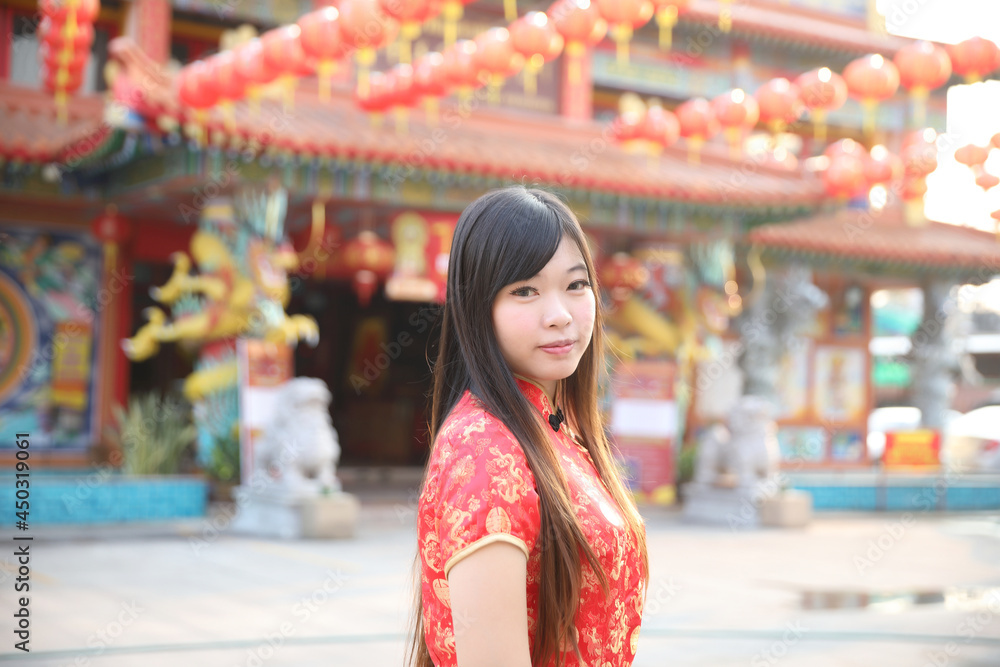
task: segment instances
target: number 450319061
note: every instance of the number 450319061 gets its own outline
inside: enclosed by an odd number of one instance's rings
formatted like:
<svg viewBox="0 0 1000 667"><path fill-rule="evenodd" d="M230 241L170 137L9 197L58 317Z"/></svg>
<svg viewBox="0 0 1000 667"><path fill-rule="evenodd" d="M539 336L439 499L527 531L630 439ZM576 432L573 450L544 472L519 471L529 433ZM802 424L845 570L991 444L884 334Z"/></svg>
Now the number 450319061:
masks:
<svg viewBox="0 0 1000 667"><path fill-rule="evenodd" d="M29 457L29 434L19 433L16 436L16 482L16 516L21 521L27 522L29 505L29 481L30 469L28 461Z"/></svg>

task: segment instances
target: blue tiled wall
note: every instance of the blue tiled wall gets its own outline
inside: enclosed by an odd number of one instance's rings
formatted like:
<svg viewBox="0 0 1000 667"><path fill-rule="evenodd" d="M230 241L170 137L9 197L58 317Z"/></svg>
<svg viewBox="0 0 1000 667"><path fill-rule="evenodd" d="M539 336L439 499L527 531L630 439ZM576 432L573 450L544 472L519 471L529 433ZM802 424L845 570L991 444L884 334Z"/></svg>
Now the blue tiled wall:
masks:
<svg viewBox="0 0 1000 667"><path fill-rule="evenodd" d="M961 480L947 485L940 479L928 477L910 484L891 483L887 484L869 483L830 482L824 483L801 479L792 484L793 488L809 492L813 498L813 508L818 511L901 511L919 512L934 511L993 510L1000 509L1000 485L993 485L976 480Z"/></svg>
<svg viewBox="0 0 1000 667"><path fill-rule="evenodd" d="M820 486L800 485L795 485L794 488L809 492L813 498L813 506L815 510L846 510L873 511L877 509L877 489L872 487Z"/></svg>
<svg viewBox="0 0 1000 667"><path fill-rule="evenodd" d="M30 479L30 494L29 525L60 524L82 524L154 520L206 516L208 484L205 479L186 477L125 478L117 475L105 476L94 475L84 476L33 474ZM15 490L12 475L4 475L0 481L0 526L12 527L17 519L15 515Z"/></svg>

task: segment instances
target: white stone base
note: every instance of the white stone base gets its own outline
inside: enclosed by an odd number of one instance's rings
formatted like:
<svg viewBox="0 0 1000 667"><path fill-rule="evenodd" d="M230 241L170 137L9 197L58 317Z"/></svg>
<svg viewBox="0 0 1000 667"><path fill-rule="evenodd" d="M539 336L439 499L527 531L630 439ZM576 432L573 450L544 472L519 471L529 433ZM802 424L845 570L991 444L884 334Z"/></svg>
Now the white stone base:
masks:
<svg viewBox="0 0 1000 667"><path fill-rule="evenodd" d="M297 499L281 498L268 495L236 492L236 496L239 500L236 515L231 525L233 532L285 539L318 538L350 538L355 535L358 522L360 504L355 496L340 491L329 495Z"/></svg>
<svg viewBox="0 0 1000 667"><path fill-rule="evenodd" d="M757 528L760 524L758 508L762 494L752 487L738 486L731 488L725 488L699 483L689 483L684 488L684 499L682 515L685 521L727 526L733 530Z"/></svg>
<svg viewBox="0 0 1000 667"><path fill-rule="evenodd" d="M760 520L762 525L789 528L800 528L808 525L812 517L812 497L810 493L792 489L763 500L760 505Z"/></svg>

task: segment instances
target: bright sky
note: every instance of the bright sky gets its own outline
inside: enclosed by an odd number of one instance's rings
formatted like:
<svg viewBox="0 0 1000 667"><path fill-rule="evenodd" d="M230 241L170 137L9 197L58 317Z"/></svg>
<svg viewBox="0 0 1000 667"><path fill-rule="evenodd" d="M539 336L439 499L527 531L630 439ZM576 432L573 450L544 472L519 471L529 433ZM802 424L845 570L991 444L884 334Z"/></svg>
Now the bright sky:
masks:
<svg viewBox="0 0 1000 667"><path fill-rule="evenodd" d="M990 231L996 227L990 213L1000 207L1000 186L986 192L976 185L972 171L955 161L953 154L956 149L968 143L986 145L991 137L1000 131L1000 82L993 80L976 84L954 86L949 89L947 99L947 134L939 139L939 167L928 179L928 192L925 198L925 211L929 219L973 226ZM946 43L954 43L973 36L980 36L1000 43L1000 0L877 0L877 8L886 18L888 32L903 36ZM1000 151L994 150L986 164L986 170L1000 177Z"/></svg>
<svg viewBox="0 0 1000 667"><path fill-rule="evenodd" d="M1000 3L995 0L876 0L876 8L886 19L887 28L890 33L918 39L927 39L943 43L956 43L973 36L980 36L1000 43Z"/></svg>

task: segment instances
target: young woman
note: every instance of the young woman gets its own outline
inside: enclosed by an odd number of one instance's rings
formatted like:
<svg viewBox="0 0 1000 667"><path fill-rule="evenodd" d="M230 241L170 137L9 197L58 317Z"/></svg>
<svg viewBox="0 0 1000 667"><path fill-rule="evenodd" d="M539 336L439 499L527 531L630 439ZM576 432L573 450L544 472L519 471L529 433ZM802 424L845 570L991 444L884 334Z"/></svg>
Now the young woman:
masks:
<svg viewBox="0 0 1000 667"><path fill-rule="evenodd" d="M513 187L487 193L464 210L453 239L433 384L430 430L433 443L418 506L418 584L411 658L415 667L523 667L557 665L628 666L634 659L648 576L644 523L617 473L599 414L596 392L604 366L602 322L592 257L577 219L561 200L544 191Z"/></svg>

